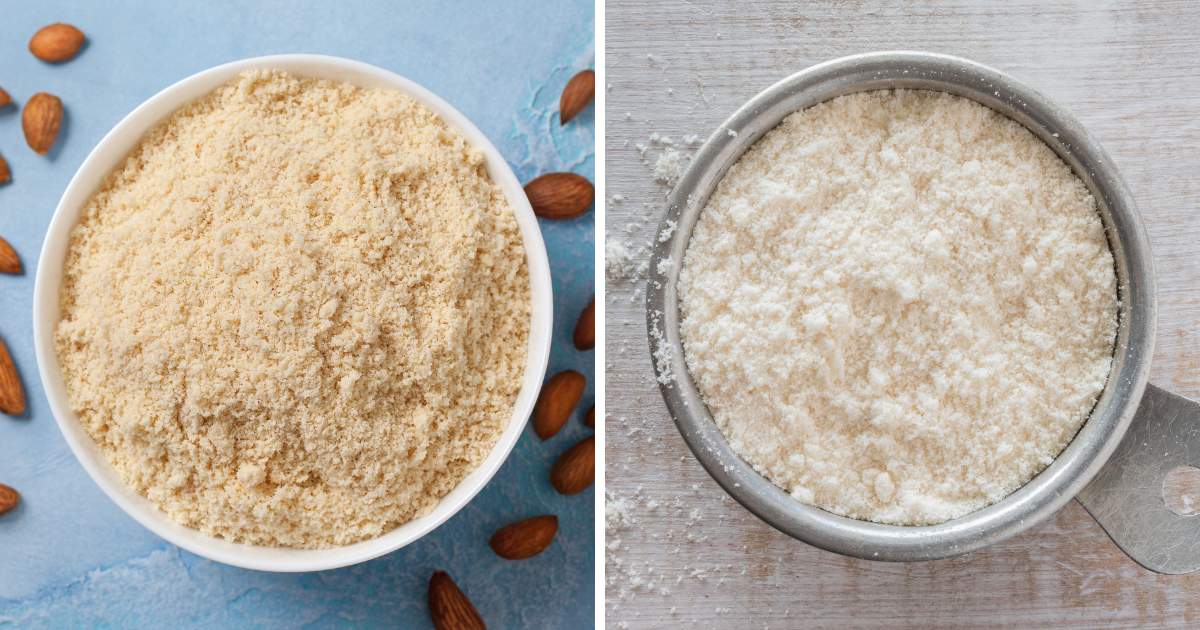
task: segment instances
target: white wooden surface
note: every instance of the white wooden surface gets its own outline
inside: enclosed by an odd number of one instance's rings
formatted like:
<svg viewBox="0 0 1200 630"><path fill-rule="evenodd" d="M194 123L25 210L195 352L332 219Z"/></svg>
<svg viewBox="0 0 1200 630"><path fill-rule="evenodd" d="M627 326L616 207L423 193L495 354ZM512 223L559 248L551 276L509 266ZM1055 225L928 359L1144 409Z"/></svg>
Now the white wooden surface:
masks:
<svg viewBox="0 0 1200 630"><path fill-rule="evenodd" d="M1200 71L1200 2L1092 3L1009 2L901 3L850 2L831 4L763 1L607 0L607 136L608 236L637 251L649 241L663 210L664 188L653 180L654 146L641 159L637 146L656 132L678 140L686 134L708 135L737 106L774 81L814 63L846 54L899 47L961 55L1003 69L1069 107L1111 153L1135 193L1152 241L1159 282L1159 328L1152 381L1194 399L1200 397ZM963 558L922 564L888 564L855 560L820 551L776 532L727 498L691 456L671 423L652 379L646 347L642 294L631 281L608 281L607 342L608 492L623 504L609 533L607 614L610 625L637 628L714 624L723 627L964 627L1025 626L1200 627L1200 574L1173 577L1152 574L1125 558L1077 503L1021 536Z"/></svg>

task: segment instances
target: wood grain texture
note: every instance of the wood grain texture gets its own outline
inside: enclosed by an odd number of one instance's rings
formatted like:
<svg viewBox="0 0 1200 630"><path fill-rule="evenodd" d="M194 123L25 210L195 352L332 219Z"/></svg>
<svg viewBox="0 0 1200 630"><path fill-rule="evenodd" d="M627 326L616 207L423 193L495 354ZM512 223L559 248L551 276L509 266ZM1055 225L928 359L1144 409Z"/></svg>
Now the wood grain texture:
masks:
<svg viewBox="0 0 1200 630"><path fill-rule="evenodd" d="M665 188L654 181L651 134L708 136L739 105L770 84L813 63L852 53L899 48L954 53L1007 71L1070 109L1109 151L1135 194L1151 239L1159 284L1159 324L1152 376L1154 383L1186 396L1200 398L1200 142L1200 59L1193 34L1200 32L1200 5L1191 2L1063 3L1050 2L842 3L660 1L608 0L607 7L607 239L624 244L642 260L663 211ZM729 499L699 466L674 429L654 383L646 346L642 289L637 282L611 278L607 285L607 487L621 505L610 518L606 612L609 625L643 628L712 624L724 627L1197 627L1200 623L1200 575L1164 576L1148 572L1124 556L1076 502L1019 537L964 557L930 563L888 564L845 558L807 546L773 530Z"/></svg>

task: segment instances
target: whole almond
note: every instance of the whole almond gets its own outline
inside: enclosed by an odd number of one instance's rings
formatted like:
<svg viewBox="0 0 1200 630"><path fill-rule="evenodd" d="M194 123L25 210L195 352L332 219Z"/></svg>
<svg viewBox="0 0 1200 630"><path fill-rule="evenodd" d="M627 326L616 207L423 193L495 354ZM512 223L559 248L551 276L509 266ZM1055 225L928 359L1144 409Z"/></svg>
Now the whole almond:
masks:
<svg viewBox="0 0 1200 630"><path fill-rule="evenodd" d="M428 601L433 625L439 630L484 630L486 626L475 607L447 573L437 570L430 579L428 593Z"/></svg>
<svg viewBox="0 0 1200 630"><path fill-rule="evenodd" d="M25 410L25 398L23 389L14 364L6 346L0 338L0 412L11 415L21 415Z"/></svg>
<svg viewBox="0 0 1200 630"><path fill-rule="evenodd" d="M540 553L550 545L557 531L558 525L557 517L553 515L545 515L526 519L512 523L496 531L489 543L496 554L505 559L516 560L528 558Z"/></svg>
<svg viewBox="0 0 1200 630"><path fill-rule="evenodd" d="M26 102L22 114L22 126L27 143L37 154L44 155L52 148L59 132L63 117L63 107L61 101L57 96L42 92L34 95Z"/></svg>
<svg viewBox="0 0 1200 630"><path fill-rule="evenodd" d="M85 39L84 33L72 25L61 23L56 23L44 27L35 33L29 42L28 47L31 53L40 60L52 63L60 63L68 60L76 56L82 47Z"/></svg>
<svg viewBox="0 0 1200 630"><path fill-rule="evenodd" d="M533 421L535 432L543 440L553 437L563 426L578 403L586 385L586 378L578 372L567 370L554 375L544 384L534 408Z"/></svg>
<svg viewBox="0 0 1200 630"><path fill-rule="evenodd" d="M586 414L584 422L586 426L594 428L595 407L592 405Z"/></svg>
<svg viewBox="0 0 1200 630"><path fill-rule="evenodd" d="M562 454L554 464L550 474L550 480L555 489L562 494L571 495L580 493L594 482L595 462L594 437L588 437L575 445Z"/></svg>
<svg viewBox="0 0 1200 630"><path fill-rule="evenodd" d="M0 184L4 184L11 181L11 172L8 164L5 158L0 154Z"/></svg>
<svg viewBox="0 0 1200 630"><path fill-rule="evenodd" d="M2 88L0 88L0 109L1 109L13 103L11 96Z"/></svg>
<svg viewBox="0 0 1200 630"><path fill-rule="evenodd" d="M594 311L595 303L594 298L581 313L574 330L573 339L575 347L580 350L585 350L595 348Z"/></svg>
<svg viewBox="0 0 1200 630"><path fill-rule="evenodd" d="M545 174L536 178L527 184L524 189L534 212L541 217L551 219L565 219L577 216L585 212L594 200L594 186L585 178L574 173L563 172Z"/></svg>
<svg viewBox="0 0 1200 630"><path fill-rule="evenodd" d="M564 125L586 107L594 98L595 84L595 72L589 69L579 72L568 81L560 97L560 124Z"/></svg>
<svg viewBox="0 0 1200 630"><path fill-rule="evenodd" d="M1 515L15 508L20 503L20 496L18 492L11 487L4 484L0 484L0 515Z"/></svg>
<svg viewBox="0 0 1200 630"><path fill-rule="evenodd" d="M15 274L19 274L21 271L20 259L10 244L2 237L0 237L0 273Z"/></svg>

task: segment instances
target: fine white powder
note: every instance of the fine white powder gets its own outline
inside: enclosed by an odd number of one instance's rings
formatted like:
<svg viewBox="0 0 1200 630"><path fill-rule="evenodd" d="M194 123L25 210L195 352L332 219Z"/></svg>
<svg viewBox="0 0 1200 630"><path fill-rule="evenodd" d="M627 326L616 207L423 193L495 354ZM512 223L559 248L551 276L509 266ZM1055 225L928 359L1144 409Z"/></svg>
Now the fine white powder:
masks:
<svg viewBox="0 0 1200 630"><path fill-rule="evenodd" d="M799 500L841 515L894 524L933 524L963 515L1008 496L1050 463L1081 427L1107 380L1115 336L1117 296L1113 262L1093 197L1065 163L1024 127L977 103L943 93L897 90L843 96L791 115L754 145L718 184L694 231L680 271L681 329L688 368L714 417L737 454Z"/></svg>

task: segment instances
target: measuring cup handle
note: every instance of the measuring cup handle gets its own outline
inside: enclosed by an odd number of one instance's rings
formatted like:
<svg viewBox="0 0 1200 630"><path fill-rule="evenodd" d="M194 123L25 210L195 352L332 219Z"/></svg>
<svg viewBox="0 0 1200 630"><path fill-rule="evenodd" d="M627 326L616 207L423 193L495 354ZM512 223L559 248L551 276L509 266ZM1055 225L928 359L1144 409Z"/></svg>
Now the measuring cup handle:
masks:
<svg viewBox="0 0 1200 630"><path fill-rule="evenodd" d="M1200 466L1200 404L1149 384L1127 433L1104 467L1077 498L1116 544L1135 561L1152 571L1169 574L1182 574L1200 570L1200 515L1182 516L1168 509L1163 500L1163 482L1170 471L1180 466Z"/></svg>

